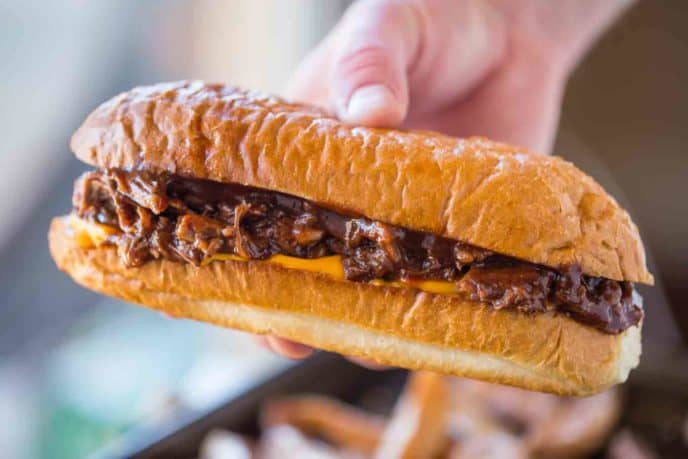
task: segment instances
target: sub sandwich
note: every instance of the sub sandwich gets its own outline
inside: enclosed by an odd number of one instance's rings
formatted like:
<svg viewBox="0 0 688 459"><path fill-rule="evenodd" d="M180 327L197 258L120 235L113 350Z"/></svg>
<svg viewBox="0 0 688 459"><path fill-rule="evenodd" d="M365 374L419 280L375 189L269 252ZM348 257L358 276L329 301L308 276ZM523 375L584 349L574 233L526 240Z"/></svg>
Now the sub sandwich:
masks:
<svg viewBox="0 0 688 459"><path fill-rule="evenodd" d="M49 237L51 252L59 268L87 288L167 313L261 334L272 334L324 349L405 368L429 370L566 395L590 395L623 381L639 361L643 308L633 283L652 283L638 231L628 215L600 185L569 162L482 138L458 139L431 132L378 129L346 125L317 108L227 86L185 81L135 88L100 105L74 134L70 146L79 159L95 167L75 181L72 214L52 220Z"/></svg>

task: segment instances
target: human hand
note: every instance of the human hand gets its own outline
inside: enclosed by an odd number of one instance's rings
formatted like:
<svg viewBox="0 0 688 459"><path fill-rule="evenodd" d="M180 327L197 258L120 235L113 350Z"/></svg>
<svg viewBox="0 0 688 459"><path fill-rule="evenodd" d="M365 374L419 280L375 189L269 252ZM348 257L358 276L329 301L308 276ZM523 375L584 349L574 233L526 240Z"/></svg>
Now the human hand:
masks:
<svg viewBox="0 0 688 459"><path fill-rule="evenodd" d="M353 4L332 31L300 64L287 88L288 98L324 107L347 123L379 127L396 127L433 130L456 136L479 135L529 148L539 153L549 153L554 140L566 81L576 63L599 35L631 1L627 0L458 0L362 0ZM305 357L312 351L309 347L274 337L263 337L262 342L275 351L291 358Z"/></svg>

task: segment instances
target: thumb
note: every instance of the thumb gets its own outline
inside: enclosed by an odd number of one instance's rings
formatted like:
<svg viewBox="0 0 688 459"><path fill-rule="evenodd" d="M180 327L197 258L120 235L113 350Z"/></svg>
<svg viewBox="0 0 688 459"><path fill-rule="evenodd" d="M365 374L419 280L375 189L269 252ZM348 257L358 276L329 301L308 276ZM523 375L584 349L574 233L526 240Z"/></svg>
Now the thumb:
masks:
<svg viewBox="0 0 688 459"><path fill-rule="evenodd" d="M396 126L404 120L409 106L409 93L407 72L419 51L420 43L420 19L409 4L391 1L363 1L353 4L331 36L332 52L329 69L329 104L335 111L340 119L348 123L372 126Z"/></svg>

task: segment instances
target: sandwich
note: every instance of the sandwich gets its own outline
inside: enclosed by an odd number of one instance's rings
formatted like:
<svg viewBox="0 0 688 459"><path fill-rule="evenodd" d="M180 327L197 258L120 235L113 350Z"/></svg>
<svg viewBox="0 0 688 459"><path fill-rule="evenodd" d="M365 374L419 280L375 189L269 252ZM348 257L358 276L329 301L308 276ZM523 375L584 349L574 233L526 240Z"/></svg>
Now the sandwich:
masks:
<svg viewBox="0 0 688 459"><path fill-rule="evenodd" d="M317 108L227 86L185 81L136 88L117 96L95 109L71 138L71 148L79 159L95 167L75 181L72 214L52 220L49 236L51 254L59 267L86 288L177 316L260 334L272 334L323 349L405 368L429 370L566 395L590 395L625 380L639 360L643 308L633 283L652 283L638 231L629 216L601 186L569 162L482 138L457 139L432 132L377 129L346 125Z"/></svg>

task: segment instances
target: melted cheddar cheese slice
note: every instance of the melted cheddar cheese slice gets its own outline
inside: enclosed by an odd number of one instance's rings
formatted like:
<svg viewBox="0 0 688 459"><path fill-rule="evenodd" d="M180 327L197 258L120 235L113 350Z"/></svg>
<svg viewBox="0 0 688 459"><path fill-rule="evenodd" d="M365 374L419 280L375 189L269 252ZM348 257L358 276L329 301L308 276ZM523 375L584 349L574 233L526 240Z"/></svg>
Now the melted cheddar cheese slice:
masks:
<svg viewBox="0 0 688 459"><path fill-rule="evenodd" d="M117 234L118 230L109 226L87 221L73 215L70 215L68 225L71 228L74 239L81 248L89 248L97 246L103 243L109 236Z"/></svg>
<svg viewBox="0 0 688 459"><path fill-rule="evenodd" d="M282 255L277 254L264 261L276 264L286 268L327 274L339 280L344 280L344 271L340 255L327 256L313 259L306 259ZM209 258L208 262L225 260L242 261L247 261L249 260L235 255L223 254L217 254Z"/></svg>
<svg viewBox="0 0 688 459"><path fill-rule="evenodd" d="M277 264L285 268L325 274L339 280L345 280L345 276L341 256L335 255L312 259L307 259L281 255L275 255L261 262ZM83 248L89 248L97 246L106 241L109 236L117 234L117 230L108 226L84 220L72 215L69 221L75 241ZM449 294L457 292L455 284L449 281L427 280L404 280L394 281L372 280L370 284L384 287L413 288L433 293ZM217 261L240 261L245 262L251 260L232 254L215 254L203 262L205 264Z"/></svg>

